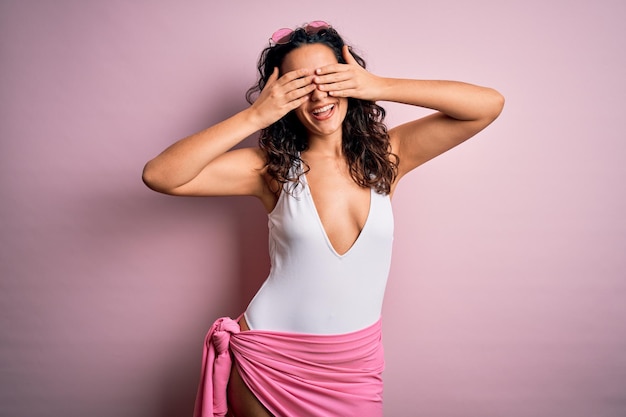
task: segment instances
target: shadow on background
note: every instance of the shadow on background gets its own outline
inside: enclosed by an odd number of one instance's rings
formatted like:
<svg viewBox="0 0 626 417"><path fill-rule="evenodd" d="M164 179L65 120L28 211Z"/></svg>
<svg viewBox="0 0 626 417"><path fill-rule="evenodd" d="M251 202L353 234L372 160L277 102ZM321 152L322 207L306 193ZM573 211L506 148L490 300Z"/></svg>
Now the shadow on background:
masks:
<svg viewBox="0 0 626 417"><path fill-rule="evenodd" d="M125 297L137 297L137 302L146 304L136 309L120 306L115 317L111 317L106 307L102 308L95 303L87 314L96 332L102 333L102 325L116 329L110 329L114 338L124 340L130 327L149 328L153 330L144 330L146 337L156 341L164 340L168 348L158 347L151 359L144 359L146 364L156 365L158 369L144 369L145 376L133 376L133 380L150 380L155 373L160 381L152 381L155 385L138 388L136 394L141 396L133 405L138 407L138 415L147 415L145 407L155 409L157 417L191 416L199 378L204 335L214 320L222 316L236 317L242 313L269 271L269 262L267 246L267 216L261 203L252 197L203 198L168 197L128 198L124 195L112 196L100 196L87 206L94 208L80 228L86 228L81 246L99 254L99 258L93 263L81 273L100 283L105 288L127 289ZM206 273L206 282L202 283L203 278L185 276L185 270L160 285L174 287L178 281L184 288L177 288L174 294L152 282L152 277L141 269L155 261L177 270L172 260L158 261L168 253L163 249L157 254L142 254L146 258L135 260L138 269L120 275L110 264L138 253L132 246L155 238L174 246L184 243L180 236L168 236L163 224L175 225L178 219L184 219L185 224L193 223L200 230L193 235L194 242L205 240L207 252L218 243L211 232L214 223L221 223L232 229L236 252L225 269L233 272L225 276L214 272L216 266L209 263L194 266ZM177 305L186 293L189 298L190 310L174 311L172 322L160 324L154 322L167 316L167 309ZM127 339L125 351L120 353L130 361L137 353L131 352L133 341ZM194 293L197 288L207 288L206 300L213 300L203 303L203 294ZM213 292L213 287L229 288L225 295ZM161 327L164 332L176 332L170 335L160 335ZM120 375L114 379L122 379L129 376ZM185 321L178 325L174 320Z"/></svg>
<svg viewBox="0 0 626 417"><path fill-rule="evenodd" d="M86 313L91 326L87 331L100 332L103 325L116 342L122 343L121 361L133 364L133 369L126 370L118 363L107 364L113 373L121 367L126 375L109 375L100 379L104 385L118 380L120 386L110 391L117 396L127 387L129 392L120 401L119 407L125 410L124 415L167 417L191 416L200 374L202 343L206 332L215 319L224 316L236 317L241 314L269 272L267 232L267 214L261 202L252 197L219 197L211 198L162 196L141 185L140 172L144 156L139 155L128 162L130 172L117 171L122 177L96 185L67 204L75 214L73 218L77 248L95 256L67 271L74 276L87 276L99 285L90 310ZM212 114L209 121L201 112L179 125L191 125L190 131L199 130L241 111L247 104L233 100L231 90L241 91L242 87L224 83L221 91L212 91L210 100L223 103L219 114ZM107 306L98 304L107 292L124 300L112 317ZM210 251L216 247L228 254L228 259L218 259L218 265L211 264L211 256L203 257L201 251ZM164 344L149 352L133 352L134 346L145 349L147 341ZM257 138L255 134L236 147L256 146ZM80 379L85 374L97 374L100 368L77 370ZM180 258L201 263L190 266L176 264ZM170 249L179 251L174 260L167 259ZM137 327L146 339L141 340L142 335L130 334ZM229 238L227 248L221 240L226 234ZM136 357L141 364L136 370L133 361ZM193 248L194 253L186 255L185 248ZM152 275L156 270L160 275L156 281ZM130 381L136 381L142 386L133 386ZM169 308L179 309L169 315ZM188 276L189 271L200 275ZM139 341L127 339L129 335Z"/></svg>
<svg viewBox="0 0 626 417"><path fill-rule="evenodd" d="M137 214L149 212L154 224L159 224L161 218L172 216L189 216L199 223L218 222L231 227L234 240L232 262L228 269L234 272L228 276L211 276L214 267L206 264L207 278L212 282L227 280L228 293L214 295L220 302L205 305L194 333L186 335L187 340L182 341L177 352L172 352L161 370L160 391L157 400L157 417L168 417L191 416L194 404L200 373L202 346L205 334L215 319L224 316L236 317L244 312L247 305L267 276L269 270L267 214L261 202L253 197L240 197L190 198L173 197L158 200L164 203L144 202L145 206L137 209ZM183 121L179 125L187 125L191 131L198 131L221 121L239 112L249 105L243 98L247 85L238 80L222 83L206 97L208 103L222 103L218 112L207 115L202 109L212 106L198 106L199 112L194 115L187 115L187 122ZM257 147L258 135L254 134L233 148ZM207 237L207 251L214 245L219 244ZM230 80L227 73L221 79Z"/></svg>
<svg viewBox="0 0 626 417"><path fill-rule="evenodd" d="M206 317L206 331L214 320L222 316L229 316L233 318L244 312L245 308L268 274L269 266L267 235L267 216L261 203L254 198L242 197L209 199L208 204L218 209L216 215L234 225L233 231L236 235L237 247L237 255L235 259L238 271L235 277L222 277L226 279L236 278L236 293L218 306L207 306ZM161 406L160 417L191 416L200 374L201 346L198 342L200 334L190 335L191 344L186 343L187 349L179 355L173 355L163 374L163 392L159 399Z"/></svg>

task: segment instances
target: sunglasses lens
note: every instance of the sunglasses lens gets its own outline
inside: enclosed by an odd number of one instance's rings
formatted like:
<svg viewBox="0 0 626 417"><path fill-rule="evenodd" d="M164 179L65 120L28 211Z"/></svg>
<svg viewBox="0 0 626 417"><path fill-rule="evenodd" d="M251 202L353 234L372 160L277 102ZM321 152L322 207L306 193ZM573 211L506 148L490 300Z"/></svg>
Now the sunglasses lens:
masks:
<svg viewBox="0 0 626 417"><path fill-rule="evenodd" d="M321 21L317 20L319 21L314 21L309 23L307 26L308 28L312 28L321 29L327 28L330 26L325 21Z"/></svg>
<svg viewBox="0 0 626 417"><path fill-rule="evenodd" d="M295 30L289 28L282 28L273 33L271 40L274 44L280 45L290 43ZM329 24L323 21L318 20L309 23L304 27L304 31L309 35L313 35L323 30L331 28ZM296 30L303 30L301 28Z"/></svg>
<svg viewBox="0 0 626 417"><path fill-rule="evenodd" d="M293 33L293 30L288 28L283 28L278 30L272 35L271 40L276 44L284 44L289 42Z"/></svg>
<svg viewBox="0 0 626 417"><path fill-rule="evenodd" d="M308 23L305 29L308 34L314 34L324 29L328 29L330 27L329 24L323 21L315 21Z"/></svg>

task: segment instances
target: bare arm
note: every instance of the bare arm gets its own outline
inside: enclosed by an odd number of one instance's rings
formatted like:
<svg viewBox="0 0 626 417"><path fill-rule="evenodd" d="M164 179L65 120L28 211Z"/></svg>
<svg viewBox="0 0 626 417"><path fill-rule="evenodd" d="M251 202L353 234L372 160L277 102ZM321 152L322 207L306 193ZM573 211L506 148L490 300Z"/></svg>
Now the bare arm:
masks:
<svg viewBox="0 0 626 417"><path fill-rule="evenodd" d="M302 69L288 73L279 78L277 70L273 73L259 97L252 106L213 126L176 142L146 164L143 173L143 179L147 186L159 192L176 195L200 195L205 196L228 195L252 195L262 198L269 193L263 177L263 169L265 160L260 150L251 148L230 151L231 148L255 132L268 126L307 100L311 91L315 88L310 71Z"/></svg>
<svg viewBox="0 0 626 417"><path fill-rule="evenodd" d="M346 47L344 47L344 57L348 64L331 65L316 71L318 76L314 80L318 87L333 96L352 97L374 101L390 101L423 107L435 110L433 114L399 126L389 131L393 152L399 156L400 160L398 179L413 169L468 139L489 125L500 113L504 104L504 98L494 89L453 81L435 81L386 78L373 75L358 65Z"/></svg>
<svg viewBox="0 0 626 417"><path fill-rule="evenodd" d="M428 116L393 128L389 131L393 152L400 156L399 178L420 165L467 140L485 128L498 117L504 104L504 99L498 92L492 89L455 81L439 81L384 79L385 87L381 96L386 100L400 102L436 110L436 112Z"/></svg>
<svg viewBox="0 0 626 417"><path fill-rule="evenodd" d="M195 179L204 172L210 171L209 167L216 159L224 154L237 144L260 128L253 118L249 108L226 120L195 134L180 140L166 149L159 155L147 163L144 168L143 177L144 182L151 188L157 191L172 194L185 194L184 190L191 191ZM195 184L196 192L203 190L208 193L220 182L220 178L212 179L210 175L202 184Z"/></svg>

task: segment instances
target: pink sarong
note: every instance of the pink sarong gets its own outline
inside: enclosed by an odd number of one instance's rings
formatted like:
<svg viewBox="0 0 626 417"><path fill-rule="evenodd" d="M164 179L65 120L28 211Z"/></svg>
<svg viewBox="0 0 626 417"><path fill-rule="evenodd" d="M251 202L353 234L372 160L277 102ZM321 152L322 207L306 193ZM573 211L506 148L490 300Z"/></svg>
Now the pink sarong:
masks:
<svg viewBox="0 0 626 417"><path fill-rule="evenodd" d="M260 402L276 417L291 416L321 417L338 416L380 417L383 413L382 400L383 385L381 376L384 366L384 357L382 343L381 320L366 328L355 332L336 335L315 335L257 330L241 332L237 322L229 318L220 318L213 325L206 336L202 360L202 373L193 417L221 417L227 414L226 390L231 368L231 351L241 377Z"/></svg>

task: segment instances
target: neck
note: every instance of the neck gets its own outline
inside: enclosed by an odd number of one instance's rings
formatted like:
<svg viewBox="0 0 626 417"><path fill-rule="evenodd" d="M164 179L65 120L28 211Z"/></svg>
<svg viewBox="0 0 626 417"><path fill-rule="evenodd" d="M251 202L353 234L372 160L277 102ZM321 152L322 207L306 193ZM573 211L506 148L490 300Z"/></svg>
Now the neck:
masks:
<svg viewBox="0 0 626 417"><path fill-rule="evenodd" d="M308 146L307 153L315 154L326 157L343 157L343 150L341 132L340 134L329 136L310 136L308 140Z"/></svg>

